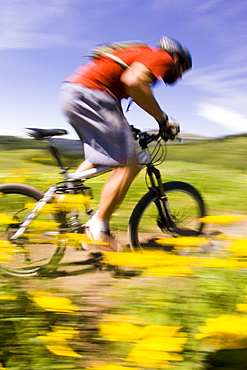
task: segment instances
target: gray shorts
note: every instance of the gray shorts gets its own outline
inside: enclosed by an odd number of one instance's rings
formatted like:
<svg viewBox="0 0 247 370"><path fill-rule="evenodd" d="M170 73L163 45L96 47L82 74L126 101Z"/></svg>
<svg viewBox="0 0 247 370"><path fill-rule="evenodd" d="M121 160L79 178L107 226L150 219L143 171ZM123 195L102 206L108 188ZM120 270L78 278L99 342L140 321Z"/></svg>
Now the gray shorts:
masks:
<svg viewBox="0 0 247 370"><path fill-rule="evenodd" d="M95 165L124 166L131 162L136 155L136 147L132 132L127 121L122 112L118 100L113 97L105 91L96 90L90 89L78 84L64 82L60 91L60 99L62 107L68 117L71 124L84 144L84 148L85 158Z"/></svg>

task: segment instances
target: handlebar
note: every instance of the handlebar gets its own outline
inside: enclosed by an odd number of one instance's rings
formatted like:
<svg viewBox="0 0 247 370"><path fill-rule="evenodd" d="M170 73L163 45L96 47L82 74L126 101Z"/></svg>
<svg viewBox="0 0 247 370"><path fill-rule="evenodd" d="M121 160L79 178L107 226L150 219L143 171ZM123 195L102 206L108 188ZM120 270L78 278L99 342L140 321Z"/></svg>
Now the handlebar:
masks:
<svg viewBox="0 0 247 370"><path fill-rule="evenodd" d="M139 144L142 149L148 148L147 147L147 145L156 140L160 137L160 132L157 134L149 134L148 132L144 132L139 129L138 129L132 125L130 126L134 135L134 138L136 141L139 140Z"/></svg>
<svg viewBox="0 0 247 370"><path fill-rule="evenodd" d="M167 137L164 137L164 135L161 135L161 131L159 130L160 131L156 134L151 134L147 132L144 132L139 129L138 129L132 125L130 126L134 135L134 138L136 141L139 140L139 144L142 149L143 149L147 148L147 145L154 141L157 141L161 136L164 141L168 141L170 138L167 134ZM178 138L176 138L181 141L183 140Z"/></svg>

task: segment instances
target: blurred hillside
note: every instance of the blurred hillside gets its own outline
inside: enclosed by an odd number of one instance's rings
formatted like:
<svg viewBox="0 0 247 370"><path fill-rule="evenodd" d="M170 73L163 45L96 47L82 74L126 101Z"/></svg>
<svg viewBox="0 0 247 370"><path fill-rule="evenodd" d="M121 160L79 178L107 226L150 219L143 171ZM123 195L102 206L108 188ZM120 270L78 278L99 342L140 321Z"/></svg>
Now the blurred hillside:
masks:
<svg viewBox="0 0 247 370"><path fill-rule="evenodd" d="M227 170L234 169L245 173L247 170L247 134L240 135L232 135L216 139L200 140L184 139L183 144L181 145L170 145L167 156L167 160L172 161L190 162L193 167L193 163L208 165L215 167L219 166Z"/></svg>
<svg viewBox="0 0 247 370"><path fill-rule="evenodd" d="M46 144L36 140L30 138L24 139L26 138L19 138L12 136L0 136L0 152L5 150L9 151L27 149L46 149ZM80 140L70 140L58 138L54 138L54 142L61 152L62 153L64 152L72 155L76 153L83 153L83 148Z"/></svg>
<svg viewBox="0 0 247 370"><path fill-rule="evenodd" d="M8 150L9 151L25 149L45 149L46 145L39 141L29 138L20 138L13 136L0 136L0 151ZM66 152L73 154L73 153L77 153L83 151L82 145L80 140L73 140L61 138L55 138L54 141L60 150ZM183 139L184 142L195 142L203 140L203 141L208 140L216 140L210 138L199 136L193 135L189 133L180 133L179 138ZM154 132L157 133L157 131Z"/></svg>
<svg viewBox="0 0 247 370"><path fill-rule="evenodd" d="M221 138L206 138L186 133L182 133L179 135L181 140L176 140L173 142L168 142L169 148L167 156L167 160L214 165L219 165L227 168L234 168L246 172L247 168L247 134L226 136ZM9 136L0 136L0 151L21 151L25 152L25 159L28 159L29 156L33 156L33 150L39 150L35 157L44 157L44 153L47 153L46 144L32 139L26 139ZM55 138L54 141L64 159L75 165L79 164L83 157L83 146L79 140L72 140L60 138ZM49 164L56 164L53 161Z"/></svg>

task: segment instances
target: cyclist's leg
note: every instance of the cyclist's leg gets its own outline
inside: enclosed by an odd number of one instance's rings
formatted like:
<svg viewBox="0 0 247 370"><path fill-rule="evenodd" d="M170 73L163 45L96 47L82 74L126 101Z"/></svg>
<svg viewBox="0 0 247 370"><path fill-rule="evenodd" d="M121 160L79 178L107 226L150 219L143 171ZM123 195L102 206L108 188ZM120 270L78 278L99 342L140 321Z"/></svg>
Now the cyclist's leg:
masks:
<svg viewBox="0 0 247 370"><path fill-rule="evenodd" d="M86 159L85 161L84 161L77 167L76 172L81 172L89 170L95 167L95 165L90 162L90 161Z"/></svg>
<svg viewBox="0 0 247 370"><path fill-rule="evenodd" d="M105 185L102 191L101 196L97 217L105 222L109 221L112 214L117 207L123 200L133 180L140 170L140 166L139 166L137 158L134 158L132 162L128 166L120 167L115 168L105 184Z"/></svg>
<svg viewBox="0 0 247 370"><path fill-rule="evenodd" d="M140 171L140 167L138 163L138 160L135 156L127 166L119 167L115 168L106 182L102 190L101 195L99 206L98 210L86 225L90 228L90 232L94 240L101 239L104 234L108 234L110 229L109 224L111 215L114 211L120 204L124 198L134 178L138 173Z"/></svg>
<svg viewBox="0 0 247 370"><path fill-rule="evenodd" d="M99 210L93 218L92 221L98 220L95 227L101 229L105 234L108 230L109 218L116 207L122 200L139 169L137 159L133 134L119 106L119 102L110 95L102 91L88 89L74 84L66 84L62 90L63 107L69 118L71 124L74 128L84 144L85 158L88 160L79 167L80 171L90 168L94 165L108 165L115 168L106 185L103 190ZM92 222L90 222L90 228L92 228Z"/></svg>

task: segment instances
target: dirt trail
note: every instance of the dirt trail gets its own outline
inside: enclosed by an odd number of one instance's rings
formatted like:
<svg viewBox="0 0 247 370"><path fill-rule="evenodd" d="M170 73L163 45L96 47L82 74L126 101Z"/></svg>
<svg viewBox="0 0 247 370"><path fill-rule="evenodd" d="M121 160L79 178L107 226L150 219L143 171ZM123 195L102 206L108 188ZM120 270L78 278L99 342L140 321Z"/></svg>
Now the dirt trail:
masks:
<svg viewBox="0 0 247 370"><path fill-rule="evenodd" d="M115 279L112 271L96 269L90 265L83 265L83 263L88 257L88 252L79 251L72 248L67 248L65 255L59 265L58 271L52 275L48 276L43 279L35 278L36 279L27 280L24 284L39 290L59 289L61 291L65 291L84 296L85 291L88 297L91 297L95 305L97 301L99 306L104 303L102 301L102 295L98 293L110 286ZM230 236L237 237L239 236L247 238L247 220L227 225L214 225L210 224L205 227L205 234L213 239L219 232ZM128 241L126 233L118 233L116 236L123 245L127 245Z"/></svg>

